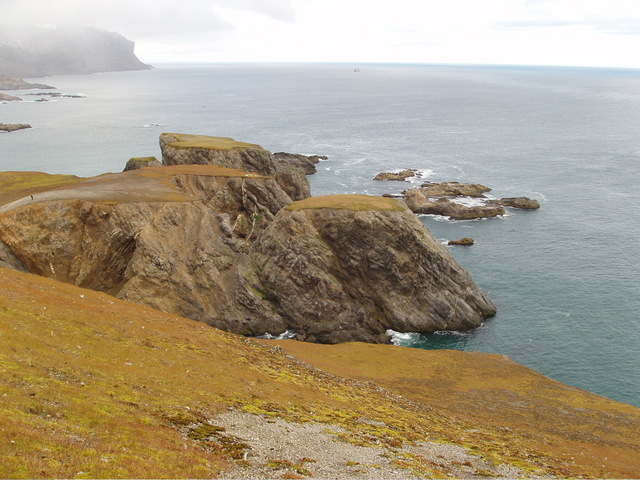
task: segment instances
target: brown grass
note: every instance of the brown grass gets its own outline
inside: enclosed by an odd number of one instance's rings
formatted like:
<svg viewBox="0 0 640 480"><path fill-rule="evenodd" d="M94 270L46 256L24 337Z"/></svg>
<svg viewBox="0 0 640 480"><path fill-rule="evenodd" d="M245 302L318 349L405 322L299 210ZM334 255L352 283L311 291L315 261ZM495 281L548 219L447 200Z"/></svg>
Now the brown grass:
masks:
<svg viewBox="0 0 640 480"><path fill-rule="evenodd" d="M294 202L286 207L287 210L296 211L307 209L321 209L325 208L332 209L347 209L357 211L401 211L405 210L395 199L383 197L352 194L343 194L341 195L332 195L312 197L299 201Z"/></svg>
<svg viewBox="0 0 640 480"><path fill-rule="evenodd" d="M0 172L0 205L5 204L31 194L37 193L57 188L64 187L86 180L80 177L69 175L53 175L40 172L22 171L9 171L7 172Z"/></svg>
<svg viewBox="0 0 640 480"><path fill-rule="evenodd" d="M221 475L237 461L246 445L239 439L228 436L215 425L215 414L233 408L296 422L324 422L342 427L341 440L361 445L394 447L424 440L435 440L467 446L470 450L498 463L508 463L541 475L608 477L632 477L639 465L637 440L638 410L566 387L500 357L475 354L421 351L390 346L347 344L333 347L291 342L281 346L306 362L318 364L320 371L256 341L219 331L205 325L41 277L0 269L0 478L90 477L95 478L200 478ZM541 415L549 415L539 430L504 411L524 400ZM397 459L398 464L429 476L446 476L446 465L430 464L407 456ZM561 425L551 432L546 425L562 420ZM607 433L594 422L607 420Z"/></svg>
<svg viewBox="0 0 640 480"><path fill-rule="evenodd" d="M231 150L237 148L262 149L262 147L258 145L237 141L232 138L226 137L217 137L201 135L185 134L169 133L167 134L176 138L177 140L169 144L171 147L178 148L200 148L218 150Z"/></svg>
<svg viewBox="0 0 640 480"><path fill-rule="evenodd" d="M179 202L190 201L190 197L178 189L172 181L172 177L179 175L193 175L215 177L268 178L257 174L213 165L178 165L176 166L148 167L121 173L110 173L88 178L81 178L70 176L50 175L37 172L8 172L0 173L0 205L35 194L40 194L35 197L36 201L74 198L78 198L107 203L125 203L146 201Z"/></svg>
<svg viewBox="0 0 640 480"><path fill-rule="evenodd" d="M374 382L413 401L433 408L460 421L482 426L479 432L466 432L458 439L469 445L480 445L482 436L491 446L490 451L505 454L545 457L551 472L562 477L580 475L597 478L616 477L635 477L640 469L640 409L560 383L500 355L442 350L432 351L365 344L346 344L331 346L301 344L293 341L278 341L279 345L294 356L332 374Z"/></svg>

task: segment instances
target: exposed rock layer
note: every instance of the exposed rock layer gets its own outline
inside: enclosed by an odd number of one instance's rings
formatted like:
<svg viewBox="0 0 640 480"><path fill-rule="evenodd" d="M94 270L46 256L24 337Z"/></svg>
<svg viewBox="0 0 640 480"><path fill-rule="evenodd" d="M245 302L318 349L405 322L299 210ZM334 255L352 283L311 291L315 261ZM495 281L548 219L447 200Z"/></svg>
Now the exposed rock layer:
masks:
<svg viewBox="0 0 640 480"><path fill-rule="evenodd" d="M313 162L312 157L280 153L277 162L271 152L258 145L235 141L233 138L171 133L163 133L160 137L160 145L162 153L162 162L166 165L181 165L189 164L216 165L248 171L275 178L292 200L301 200L311 195L309 183L306 177L306 171ZM305 165L303 169L299 167Z"/></svg>
<svg viewBox="0 0 640 480"><path fill-rule="evenodd" d="M271 176L210 165L178 165L146 168L92 178L66 187L21 198L0 207L0 263L96 290L198 320L234 332L255 335L293 330L304 340L331 343L353 340L387 342L385 330L428 332L441 329L464 330L476 327L496 310L471 279L407 208L393 199L347 195L311 198L291 204L291 199ZM262 148L232 149L214 152L217 161L237 165L244 160L256 170L272 171L271 154ZM194 160L211 160L212 153L200 143L194 146L164 148L167 157L187 162L192 151Z"/></svg>

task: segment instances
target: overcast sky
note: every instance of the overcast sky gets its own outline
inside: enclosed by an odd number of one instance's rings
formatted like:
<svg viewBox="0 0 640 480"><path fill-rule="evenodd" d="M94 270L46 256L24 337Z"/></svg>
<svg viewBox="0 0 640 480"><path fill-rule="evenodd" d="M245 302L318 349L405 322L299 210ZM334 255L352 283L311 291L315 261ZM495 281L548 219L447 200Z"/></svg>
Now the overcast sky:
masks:
<svg viewBox="0 0 640 480"><path fill-rule="evenodd" d="M640 68L640 0L117 0L0 0L0 18L15 23L33 23L44 25L79 23L119 32L136 42L136 53L145 63L254 61L261 62L353 62L470 63L611 66Z"/></svg>

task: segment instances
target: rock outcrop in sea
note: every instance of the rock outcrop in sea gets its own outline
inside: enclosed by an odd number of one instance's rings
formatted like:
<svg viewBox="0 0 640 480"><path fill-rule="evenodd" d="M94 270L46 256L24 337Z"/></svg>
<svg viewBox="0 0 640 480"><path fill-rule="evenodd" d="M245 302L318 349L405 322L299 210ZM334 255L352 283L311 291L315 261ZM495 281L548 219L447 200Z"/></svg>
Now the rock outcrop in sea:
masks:
<svg viewBox="0 0 640 480"><path fill-rule="evenodd" d="M224 138L164 133L160 138L164 167L148 167L81 180L73 179L54 190L39 189L35 179L30 184L35 194L19 189L12 196L6 188L0 212L0 264L96 290L245 335L278 334L291 329L304 341L335 343L354 340L381 343L388 341L385 330L424 332L471 329L496 312L494 306L441 244L434 240L414 214L393 198L342 195L306 198L294 202L270 152L261 147ZM294 190L299 193L308 182L303 171Z"/></svg>
<svg viewBox="0 0 640 480"><path fill-rule="evenodd" d="M8 124L0 123L0 131L9 132L26 129L32 128L30 124Z"/></svg>

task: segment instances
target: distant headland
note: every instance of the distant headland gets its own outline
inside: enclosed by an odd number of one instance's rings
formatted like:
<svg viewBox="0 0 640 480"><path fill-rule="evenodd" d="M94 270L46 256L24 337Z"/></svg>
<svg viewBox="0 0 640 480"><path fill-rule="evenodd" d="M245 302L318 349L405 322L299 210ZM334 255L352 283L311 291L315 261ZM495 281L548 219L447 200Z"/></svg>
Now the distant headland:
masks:
<svg viewBox="0 0 640 480"><path fill-rule="evenodd" d="M68 26L53 28L46 28L31 26L0 25L0 75L13 75L21 77L38 77L73 74L85 74L115 71L140 70L152 68L139 60L134 53L134 42L117 33L81 26Z"/></svg>

